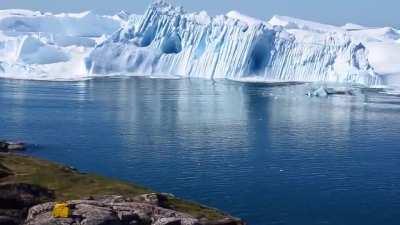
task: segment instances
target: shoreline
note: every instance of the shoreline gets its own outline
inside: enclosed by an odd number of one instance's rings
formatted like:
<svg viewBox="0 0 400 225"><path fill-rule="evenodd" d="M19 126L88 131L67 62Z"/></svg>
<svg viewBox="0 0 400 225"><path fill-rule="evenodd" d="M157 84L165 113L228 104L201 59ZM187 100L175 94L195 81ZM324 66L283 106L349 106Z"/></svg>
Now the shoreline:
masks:
<svg viewBox="0 0 400 225"><path fill-rule="evenodd" d="M241 225L245 224L242 220L234 217L217 209L205 206L194 202L181 199L176 197L171 194L161 193L156 193L149 189L136 184L89 173L82 173L75 169L68 166L22 154L13 153L0 153L0 188L11 185L13 187L23 184L36 186L42 188L52 194L50 198L37 202L33 205L28 207L23 214L26 215L28 210L34 206L42 204L50 200L53 202L77 200L100 199L111 196L115 198L116 196L124 198L128 202L141 202L143 199L157 199L156 207L161 209L172 210L179 214L182 213L198 220L198 224L213 225ZM4 197L0 192L0 207L5 202ZM0 209L0 223L1 225L2 212ZM26 219L22 218L21 222ZM146 200L145 203L150 203Z"/></svg>

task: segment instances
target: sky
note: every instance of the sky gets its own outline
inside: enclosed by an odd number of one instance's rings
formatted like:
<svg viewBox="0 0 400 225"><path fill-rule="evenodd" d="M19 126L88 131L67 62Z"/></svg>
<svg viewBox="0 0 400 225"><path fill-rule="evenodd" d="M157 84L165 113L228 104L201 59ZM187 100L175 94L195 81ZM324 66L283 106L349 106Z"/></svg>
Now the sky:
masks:
<svg viewBox="0 0 400 225"><path fill-rule="evenodd" d="M265 20L270 18L274 15L290 16L314 21L336 25L342 25L349 22L367 26L392 26L400 29L400 0L166 0L169 2L178 5L183 6L185 10L191 12L205 10L211 15L224 14L232 10L236 10L244 14ZM124 10L128 12L142 14L153 0L0 0L0 9L18 8L54 12L79 12L88 10L92 10L99 13L112 14Z"/></svg>

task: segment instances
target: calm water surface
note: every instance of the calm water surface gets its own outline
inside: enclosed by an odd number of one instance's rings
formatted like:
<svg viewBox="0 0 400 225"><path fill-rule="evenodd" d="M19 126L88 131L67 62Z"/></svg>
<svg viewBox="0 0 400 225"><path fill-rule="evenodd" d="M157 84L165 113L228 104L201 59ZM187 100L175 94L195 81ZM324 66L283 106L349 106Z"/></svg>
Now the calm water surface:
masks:
<svg viewBox="0 0 400 225"><path fill-rule="evenodd" d="M0 80L0 137L21 140L39 145L28 150L30 154L72 165L80 169L139 183L159 191L168 192L212 206L217 207L246 220L252 225L286 224L291 225L399 225L400 219L400 97L386 95L373 91L366 91L356 96L335 96L327 98L309 98L304 95L310 85L291 85L281 86L261 84L246 84L223 81L214 83L206 80L170 80L135 78L104 78L78 82L47 82Z"/></svg>

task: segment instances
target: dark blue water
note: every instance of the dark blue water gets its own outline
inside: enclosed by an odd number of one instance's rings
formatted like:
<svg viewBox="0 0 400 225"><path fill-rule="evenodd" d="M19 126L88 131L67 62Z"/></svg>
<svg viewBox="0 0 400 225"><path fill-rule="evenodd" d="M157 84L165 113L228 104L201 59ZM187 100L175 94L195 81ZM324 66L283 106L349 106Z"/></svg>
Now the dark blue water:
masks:
<svg viewBox="0 0 400 225"><path fill-rule="evenodd" d="M140 183L159 191L174 193L178 196L219 208L248 221L250 225L288 224L311 225L323 224L334 225L399 225L400 219L400 98L366 90L357 96L335 96L327 98L311 98L304 96L309 85L286 85L246 84L223 81L214 83L206 80L165 80L140 78L118 79L105 78L79 82L45 82L0 80L0 137L25 141L40 146L29 150L30 154L72 165L80 169Z"/></svg>

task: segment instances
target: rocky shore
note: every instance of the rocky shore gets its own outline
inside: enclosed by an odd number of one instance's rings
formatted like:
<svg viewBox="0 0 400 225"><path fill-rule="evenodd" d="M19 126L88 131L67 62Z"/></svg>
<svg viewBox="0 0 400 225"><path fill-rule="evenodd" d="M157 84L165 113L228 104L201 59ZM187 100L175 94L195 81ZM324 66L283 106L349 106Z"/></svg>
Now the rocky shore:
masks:
<svg viewBox="0 0 400 225"><path fill-rule="evenodd" d="M224 225L243 225L244 222L218 210L195 203L177 198L170 194L156 193L150 190L136 185L91 174L83 174L72 168L31 157L3 151L0 155L0 225L54 225L58 224L67 225L129 225ZM67 202L72 214L66 218L54 218L52 212L56 202Z"/></svg>

